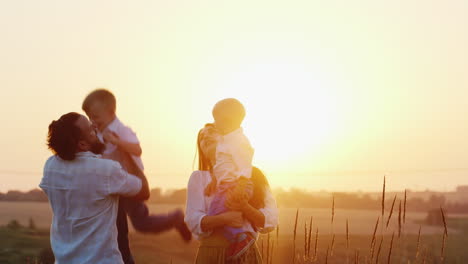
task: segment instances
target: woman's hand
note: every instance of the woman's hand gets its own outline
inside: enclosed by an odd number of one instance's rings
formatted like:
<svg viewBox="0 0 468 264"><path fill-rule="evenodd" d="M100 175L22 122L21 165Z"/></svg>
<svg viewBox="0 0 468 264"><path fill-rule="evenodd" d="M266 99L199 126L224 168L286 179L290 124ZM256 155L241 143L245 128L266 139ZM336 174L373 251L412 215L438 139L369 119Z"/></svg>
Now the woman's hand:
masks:
<svg viewBox="0 0 468 264"><path fill-rule="evenodd" d="M225 225L233 227L238 228L242 227L243 223L243 217L241 212L237 211L230 211L226 212L219 215L223 218L223 223L224 221Z"/></svg>
<svg viewBox="0 0 468 264"><path fill-rule="evenodd" d="M200 224L201 224L201 228L204 232L212 230L219 227L228 226L235 227L237 228L242 227L244 221L243 220L243 216L241 212L237 211L230 211L217 215L211 216L207 215L203 217Z"/></svg>

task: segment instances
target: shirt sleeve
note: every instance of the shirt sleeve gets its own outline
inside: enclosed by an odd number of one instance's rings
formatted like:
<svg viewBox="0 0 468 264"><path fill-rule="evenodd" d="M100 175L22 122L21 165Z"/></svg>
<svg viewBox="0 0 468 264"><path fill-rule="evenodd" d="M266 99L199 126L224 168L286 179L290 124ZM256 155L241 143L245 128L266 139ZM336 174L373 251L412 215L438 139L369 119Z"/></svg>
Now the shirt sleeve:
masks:
<svg viewBox="0 0 468 264"><path fill-rule="evenodd" d="M265 218L265 223L263 228L259 228L259 232L262 233L267 233L272 231L278 226L279 222L279 213L277 205L272 193L269 187L267 187L267 191L265 193L265 207L260 209L259 210L264 214Z"/></svg>
<svg viewBox="0 0 468 264"><path fill-rule="evenodd" d="M140 142L136 134L130 127L126 126L123 126L118 129L119 130L117 133L121 140L123 140L123 141L135 144L139 144Z"/></svg>
<svg viewBox="0 0 468 264"><path fill-rule="evenodd" d="M133 175L128 173L123 169L119 163L112 161L108 161L113 163L110 172L108 186L108 195L116 194L124 196L133 196L137 194L141 190L142 186L141 180L137 177Z"/></svg>
<svg viewBox="0 0 468 264"><path fill-rule="evenodd" d="M201 171L194 171L190 177L187 188L186 215L184 220L187 225L189 229L195 236L199 238L208 236L212 233L211 231L205 232L201 229L201 222L203 218L207 215L208 209L205 204L205 200L206 198L204 194L205 182L202 177L204 176Z"/></svg>

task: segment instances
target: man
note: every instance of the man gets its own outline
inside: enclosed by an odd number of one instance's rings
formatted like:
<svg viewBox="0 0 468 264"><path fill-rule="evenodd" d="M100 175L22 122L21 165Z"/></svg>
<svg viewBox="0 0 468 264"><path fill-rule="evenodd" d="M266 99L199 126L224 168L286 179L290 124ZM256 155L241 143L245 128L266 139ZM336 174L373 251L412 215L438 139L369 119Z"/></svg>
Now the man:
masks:
<svg viewBox="0 0 468 264"><path fill-rule="evenodd" d="M51 229L51 244L57 263L123 263L117 243L117 230L115 225L117 214L119 195L130 197L137 200L146 200L149 196L149 188L145 177L128 174L117 162L100 158L99 154L103 152L104 146L98 139L94 129L86 117L77 113L69 113L62 116L57 121L53 121L49 126L47 145L54 154L45 164L44 173L40 186L46 193L53 211L53 219Z"/></svg>

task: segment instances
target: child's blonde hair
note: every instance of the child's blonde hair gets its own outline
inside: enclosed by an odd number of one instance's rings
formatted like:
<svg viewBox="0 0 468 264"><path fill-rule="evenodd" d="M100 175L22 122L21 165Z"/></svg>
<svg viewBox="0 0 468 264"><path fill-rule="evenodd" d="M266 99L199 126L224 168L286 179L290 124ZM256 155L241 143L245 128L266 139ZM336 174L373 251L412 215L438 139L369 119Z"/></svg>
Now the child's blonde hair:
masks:
<svg viewBox="0 0 468 264"><path fill-rule="evenodd" d="M233 124L240 126L242 122L245 117L246 112L244 107L240 101L234 98L226 98L216 103L212 111L213 118L216 120L222 120L227 121Z"/></svg>

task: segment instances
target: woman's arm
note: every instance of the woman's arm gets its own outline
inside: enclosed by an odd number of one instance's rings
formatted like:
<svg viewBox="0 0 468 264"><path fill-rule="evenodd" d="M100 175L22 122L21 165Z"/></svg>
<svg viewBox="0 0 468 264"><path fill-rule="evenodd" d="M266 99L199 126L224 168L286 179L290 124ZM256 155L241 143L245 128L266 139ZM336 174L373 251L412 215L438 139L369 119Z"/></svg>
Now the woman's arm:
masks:
<svg viewBox="0 0 468 264"><path fill-rule="evenodd" d="M231 210L238 210L242 212L244 217L250 221L260 232L265 233L270 232L276 228L278 224L278 210L277 206L270 189L268 187L265 193L265 208L257 209L248 203L248 200L246 196L233 191L229 192L226 201L226 206Z"/></svg>
<svg viewBox="0 0 468 264"><path fill-rule="evenodd" d="M210 177L208 172L200 171L194 171L190 177L187 189L186 211L185 222L192 233L198 237L202 237L210 235L212 230L217 227L227 225L235 227L241 227L243 223L242 212L228 212L214 216L207 215L208 209L205 202L207 197L204 194L205 187L210 181Z"/></svg>
<svg viewBox="0 0 468 264"><path fill-rule="evenodd" d="M239 189L235 189L230 191L227 195L226 204L225 204L230 210L242 212L243 216L248 220L256 227L263 228L265 223L265 215L259 210L255 208L248 203L248 197L243 194L245 193L240 193Z"/></svg>
<svg viewBox="0 0 468 264"><path fill-rule="evenodd" d="M238 227L242 227L243 223L243 220L242 213L238 211L230 211L217 215L211 216L207 215L202 218L200 223L201 229L204 232L208 232L218 227L225 226Z"/></svg>

